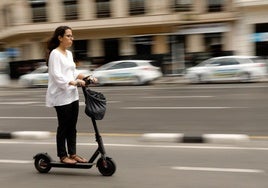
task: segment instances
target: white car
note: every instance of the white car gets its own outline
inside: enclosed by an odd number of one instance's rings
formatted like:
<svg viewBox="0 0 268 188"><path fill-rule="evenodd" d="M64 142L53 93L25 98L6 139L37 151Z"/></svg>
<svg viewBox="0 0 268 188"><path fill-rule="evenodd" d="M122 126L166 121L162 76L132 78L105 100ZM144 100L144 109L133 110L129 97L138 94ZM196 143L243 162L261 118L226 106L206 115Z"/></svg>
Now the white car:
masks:
<svg viewBox="0 0 268 188"><path fill-rule="evenodd" d="M46 66L40 66L40 67L30 73L20 76L18 82L20 86L25 87L47 87L48 83L48 67ZM92 72L86 69L77 69L79 72L85 75L90 75L91 73Z"/></svg>
<svg viewBox="0 0 268 188"><path fill-rule="evenodd" d="M264 77L267 73L266 62L262 59L256 56L223 56L221 57L217 57L206 60L197 65L186 70L186 78L192 83L218 82L221 81L232 81L247 82L256 81Z"/></svg>
<svg viewBox="0 0 268 188"><path fill-rule="evenodd" d="M98 68L93 71L93 76L97 78L98 80L99 85L112 84L121 84L142 85L147 84L154 80L158 79L158 78L162 77L162 73L159 67L157 67L151 64L153 62L150 60L122 60L120 61L114 61L106 64Z"/></svg>

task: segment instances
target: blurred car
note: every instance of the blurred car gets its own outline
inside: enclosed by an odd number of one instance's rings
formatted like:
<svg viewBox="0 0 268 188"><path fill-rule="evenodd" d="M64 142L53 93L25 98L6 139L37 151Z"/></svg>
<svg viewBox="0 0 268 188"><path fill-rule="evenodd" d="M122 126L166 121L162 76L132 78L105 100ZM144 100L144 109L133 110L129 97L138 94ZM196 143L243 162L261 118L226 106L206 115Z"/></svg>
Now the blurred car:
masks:
<svg viewBox="0 0 268 188"><path fill-rule="evenodd" d="M20 76L18 82L20 86L25 87L47 87L48 83L48 67L46 66L41 66L39 67L30 73ZM79 72L85 75L90 75L91 73L92 72L86 69L77 69Z"/></svg>
<svg viewBox="0 0 268 188"><path fill-rule="evenodd" d="M93 71L93 76L95 76L98 80L99 85L112 84L121 84L142 85L147 84L154 80L155 80L161 77L162 75L160 68L153 65L151 60L123 60L119 61L114 61L106 64L98 68Z"/></svg>
<svg viewBox="0 0 268 188"><path fill-rule="evenodd" d="M208 59L193 67L187 69L185 77L192 83L220 82L225 81L232 81L247 82L256 81L262 78L267 74L266 63L264 60L256 56L223 56L221 57L217 57Z"/></svg>

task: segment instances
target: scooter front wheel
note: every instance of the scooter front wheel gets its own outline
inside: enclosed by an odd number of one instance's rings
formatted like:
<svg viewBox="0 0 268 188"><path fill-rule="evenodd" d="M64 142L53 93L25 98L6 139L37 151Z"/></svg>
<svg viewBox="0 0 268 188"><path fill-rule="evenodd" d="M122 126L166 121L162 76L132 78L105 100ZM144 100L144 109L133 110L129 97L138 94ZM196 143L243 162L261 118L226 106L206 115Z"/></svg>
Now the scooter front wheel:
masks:
<svg viewBox="0 0 268 188"><path fill-rule="evenodd" d="M115 173L116 169L116 165L114 161L111 158L107 157L105 159L103 158L99 158L97 162L97 166L100 173L104 176L111 176Z"/></svg>
<svg viewBox="0 0 268 188"><path fill-rule="evenodd" d="M48 173L50 171L51 167L50 163L51 161L50 157L44 154L41 154L37 155L33 158L35 159L34 164L37 171L41 173Z"/></svg>

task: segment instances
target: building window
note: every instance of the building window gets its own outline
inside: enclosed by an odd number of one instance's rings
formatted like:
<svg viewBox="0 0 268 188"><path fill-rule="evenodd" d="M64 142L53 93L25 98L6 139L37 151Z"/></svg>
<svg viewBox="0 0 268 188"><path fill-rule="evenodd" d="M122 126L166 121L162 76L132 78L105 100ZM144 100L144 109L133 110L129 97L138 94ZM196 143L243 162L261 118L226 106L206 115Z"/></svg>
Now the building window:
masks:
<svg viewBox="0 0 268 188"><path fill-rule="evenodd" d="M111 16L110 5L110 0L96 0L97 12L97 18L104 18L109 17Z"/></svg>
<svg viewBox="0 0 268 188"><path fill-rule="evenodd" d="M121 59L119 57L120 52L119 51L119 39L115 38L111 38L109 39L105 39L103 40L104 44L105 60L105 62L108 62L117 60Z"/></svg>
<svg viewBox="0 0 268 188"><path fill-rule="evenodd" d="M75 62L77 62L82 61L87 59L88 55L87 53L88 49L88 41L86 40L74 40L73 46L73 50Z"/></svg>
<svg viewBox="0 0 268 188"><path fill-rule="evenodd" d="M173 3L173 10L177 12L190 11L191 11L193 3L193 1L191 0L174 0Z"/></svg>
<svg viewBox="0 0 268 188"><path fill-rule="evenodd" d="M266 32L264 33L268 32L268 23L259 23L261 24L256 24L255 27L255 32L258 33L262 33Z"/></svg>
<svg viewBox="0 0 268 188"><path fill-rule="evenodd" d="M134 37L133 40L135 46L136 52L136 54L137 58L141 58L143 59L150 58L152 53L153 37L151 36L141 36L139 37Z"/></svg>
<svg viewBox="0 0 268 188"><path fill-rule="evenodd" d="M205 40L206 51L210 53L212 57L215 57L223 55L222 48L222 33L207 33L204 38Z"/></svg>
<svg viewBox="0 0 268 188"><path fill-rule="evenodd" d="M5 27L7 27L11 26L13 22L12 17L13 19L11 12L11 7L8 5L6 5L6 7L5 5L1 11L2 11L2 16L3 22Z"/></svg>
<svg viewBox="0 0 268 188"><path fill-rule="evenodd" d="M29 0L30 6L31 4L32 12L32 21L35 22L45 22L47 21L46 4L46 0Z"/></svg>
<svg viewBox="0 0 268 188"><path fill-rule="evenodd" d="M78 9L77 5L77 1L75 0L64 0L63 2L64 6L65 16L65 20L74 20L78 19L78 13L77 9Z"/></svg>
<svg viewBox="0 0 268 188"><path fill-rule="evenodd" d="M223 10L223 8L224 0L208 0L208 12L219 12Z"/></svg>
<svg viewBox="0 0 268 188"><path fill-rule="evenodd" d="M267 52L268 46L268 23L260 23L255 25L255 31L253 40L255 43L255 55L259 56L268 57L268 50Z"/></svg>
<svg viewBox="0 0 268 188"><path fill-rule="evenodd" d="M134 15L140 15L145 14L145 4L144 0L129 0L129 13L131 16Z"/></svg>

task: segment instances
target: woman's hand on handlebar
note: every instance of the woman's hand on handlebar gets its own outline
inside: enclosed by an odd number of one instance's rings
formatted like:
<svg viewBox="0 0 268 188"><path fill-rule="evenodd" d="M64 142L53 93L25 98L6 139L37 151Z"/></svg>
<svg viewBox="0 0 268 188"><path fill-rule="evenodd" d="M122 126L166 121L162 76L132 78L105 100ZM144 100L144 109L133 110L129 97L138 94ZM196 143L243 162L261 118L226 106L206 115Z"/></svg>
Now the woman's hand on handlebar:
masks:
<svg viewBox="0 0 268 188"><path fill-rule="evenodd" d="M68 84L71 85L79 87L83 87L87 84L86 83L85 81L80 79L76 79L75 81L72 81Z"/></svg>
<svg viewBox="0 0 268 188"><path fill-rule="evenodd" d="M90 76L91 82L95 84L98 83L98 79L96 77Z"/></svg>
<svg viewBox="0 0 268 188"><path fill-rule="evenodd" d="M86 83L84 80L78 79L76 81L76 86L79 87L83 87L87 84Z"/></svg>
<svg viewBox="0 0 268 188"><path fill-rule="evenodd" d="M82 79L86 82L85 83L86 86L91 84L91 83L95 84L98 83L98 79L92 76L88 76Z"/></svg>

